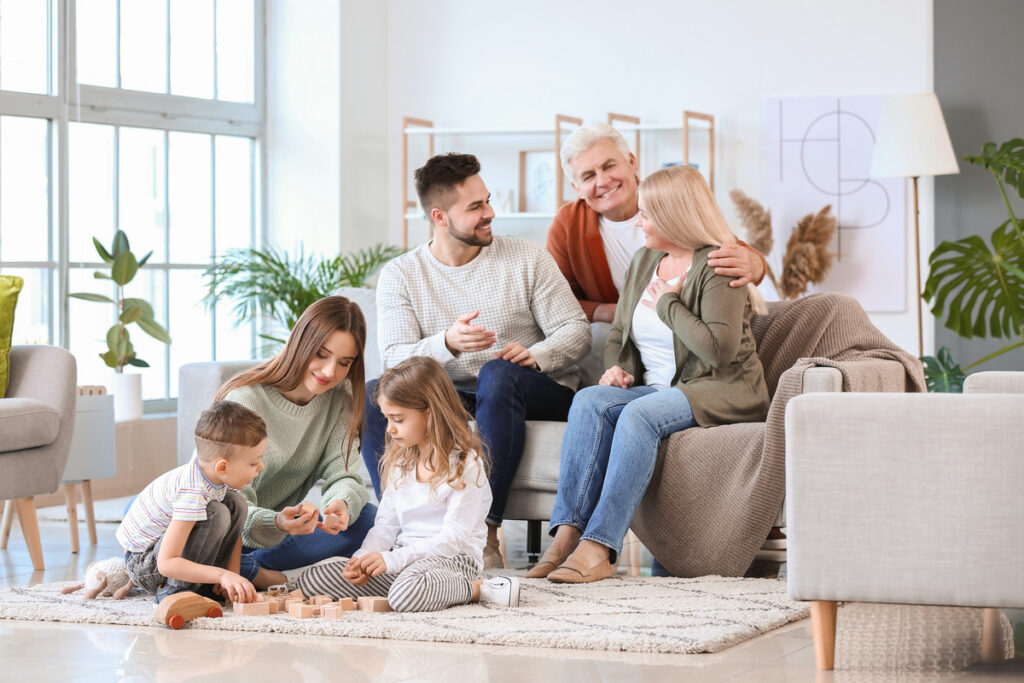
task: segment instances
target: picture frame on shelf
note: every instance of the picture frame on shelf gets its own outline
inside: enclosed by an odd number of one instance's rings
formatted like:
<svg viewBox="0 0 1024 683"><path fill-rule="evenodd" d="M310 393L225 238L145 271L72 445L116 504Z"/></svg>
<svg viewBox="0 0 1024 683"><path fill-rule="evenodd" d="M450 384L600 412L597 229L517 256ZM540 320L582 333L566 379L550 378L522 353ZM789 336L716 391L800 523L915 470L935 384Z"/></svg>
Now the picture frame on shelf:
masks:
<svg viewBox="0 0 1024 683"><path fill-rule="evenodd" d="M556 202L556 152L551 149L542 149L538 150L519 150L519 168L518 209L520 213L553 212Z"/></svg>

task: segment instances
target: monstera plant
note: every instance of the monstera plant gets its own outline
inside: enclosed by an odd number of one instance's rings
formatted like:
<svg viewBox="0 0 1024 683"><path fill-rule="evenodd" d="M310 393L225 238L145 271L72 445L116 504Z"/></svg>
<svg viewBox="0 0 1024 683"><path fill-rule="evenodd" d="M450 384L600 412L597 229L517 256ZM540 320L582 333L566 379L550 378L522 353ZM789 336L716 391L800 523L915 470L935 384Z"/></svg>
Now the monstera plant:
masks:
<svg viewBox="0 0 1024 683"><path fill-rule="evenodd" d="M1024 345L1024 221L1016 216L1007 190L1008 186L1024 199L1024 139L1015 138L1000 145L992 142L985 144L980 155L963 157L967 162L987 169L995 179L1009 217L992 232L990 244L977 234L955 241L944 241L935 248L929 259L930 270L923 296L931 305L933 314L944 321L944 326L966 339L988 337L1011 340L1006 346L961 368L954 360L946 347L941 348L937 357L924 357L926 378L932 391L959 391L966 371Z"/></svg>

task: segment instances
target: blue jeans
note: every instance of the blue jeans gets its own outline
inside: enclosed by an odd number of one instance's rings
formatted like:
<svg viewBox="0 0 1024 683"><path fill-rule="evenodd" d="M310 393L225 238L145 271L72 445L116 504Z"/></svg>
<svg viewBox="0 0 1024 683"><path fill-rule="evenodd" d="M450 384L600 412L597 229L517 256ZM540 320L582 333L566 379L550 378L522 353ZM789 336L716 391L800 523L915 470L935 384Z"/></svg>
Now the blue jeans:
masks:
<svg viewBox="0 0 1024 683"><path fill-rule="evenodd" d="M349 557L360 548L366 535L374 523L377 507L366 503L355 522L350 524L347 530L331 535L316 527L312 534L300 535L288 535L280 543L268 548L256 549L243 546L240 564L240 574L251 581L256 575L260 567L278 571L307 566L327 558L338 556Z"/></svg>
<svg viewBox="0 0 1024 683"><path fill-rule="evenodd" d="M696 426L691 407L683 392L674 388L658 391L645 385L625 389L608 386L595 386L582 389L573 401L567 429L563 439L558 490L549 526L553 535L558 525L567 524L583 531L582 537L609 547L614 562L652 475L661 440L678 431Z"/></svg>
<svg viewBox="0 0 1024 683"><path fill-rule="evenodd" d="M486 522L500 526L511 483L521 460L525 436L526 420L563 421L568 415L574 392L541 373L497 358L485 363L479 372L475 391L458 390L466 408L474 416L478 432L488 451L491 461L490 484L493 498ZM361 453L370 475L379 501L380 487L378 460L383 451L387 422L373 398L376 381L367 383L367 398L362 432Z"/></svg>

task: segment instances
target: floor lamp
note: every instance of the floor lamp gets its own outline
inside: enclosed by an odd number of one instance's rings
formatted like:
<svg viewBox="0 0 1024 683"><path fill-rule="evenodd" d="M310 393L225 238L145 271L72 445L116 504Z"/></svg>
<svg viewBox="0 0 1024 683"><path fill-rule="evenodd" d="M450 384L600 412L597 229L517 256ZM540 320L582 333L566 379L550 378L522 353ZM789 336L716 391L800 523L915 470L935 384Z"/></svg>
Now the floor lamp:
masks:
<svg viewBox="0 0 1024 683"><path fill-rule="evenodd" d="M888 97L884 103L878 126L870 174L872 178L900 177L912 179L913 183L917 318L918 326L919 357L923 355L922 291L921 278L918 193L918 177L959 173L959 167L936 95L928 93Z"/></svg>

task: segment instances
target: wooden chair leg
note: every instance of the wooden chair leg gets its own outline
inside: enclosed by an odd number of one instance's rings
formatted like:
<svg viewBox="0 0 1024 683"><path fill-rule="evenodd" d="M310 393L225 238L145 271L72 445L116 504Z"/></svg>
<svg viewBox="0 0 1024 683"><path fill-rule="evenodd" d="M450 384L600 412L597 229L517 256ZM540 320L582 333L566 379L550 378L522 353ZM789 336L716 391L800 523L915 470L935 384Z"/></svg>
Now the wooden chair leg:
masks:
<svg viewBox="0 0 1024 683"><path fill-rule="evenodd" d="M35 570L41 571L45 568L42 551L41 540L35 506L34 497L18 498L15 503L22 532Z"/></svg>
<svg viewBox="0 0 1024 683"><path fill-rule="evenodd" d="M14 500L6 500L4 505L2 527L0 531L0 549L6 549L10 534L15 513Z"/></svg>
<svg viewBox="0 0 1024 683"><path fill-rule="evenodd" d="M71 553L79 553L79 543L76 496L74 484L65 484L64 486L70 537Z"/></svg>
<svg viewBox="0 0 1024 683"><path fill-rule="evenodd" d="M811 601L811 615L816 665L819 670L832 670L834 666L837 607L837 601Z"/></svg>
<svg viewBox="0 0 1024 683"><path fill-rule="evenodd" d="M97 534L95 520L93 500L91 489L91 480L85 480L80 483L82 489L83 503L90 545L94 546L98 544Z"/></svg>
<svg viewBox="0 0 1024 683"><path fill-rule="evenodd" d="M1000 609L994 608L984 608L983 629L981 649L981 663L986 664L1002 664L1005 660L1003 646L1002 621L1002 613Z"/></svg>

